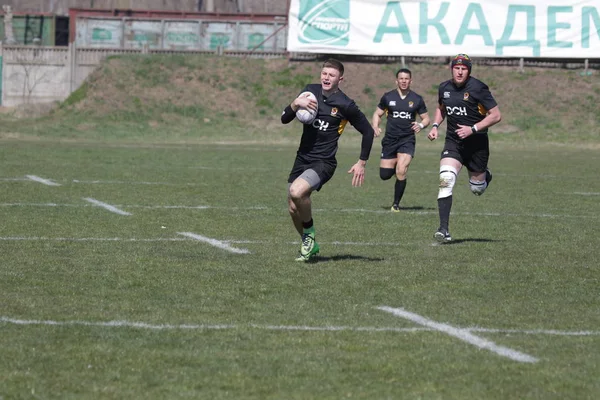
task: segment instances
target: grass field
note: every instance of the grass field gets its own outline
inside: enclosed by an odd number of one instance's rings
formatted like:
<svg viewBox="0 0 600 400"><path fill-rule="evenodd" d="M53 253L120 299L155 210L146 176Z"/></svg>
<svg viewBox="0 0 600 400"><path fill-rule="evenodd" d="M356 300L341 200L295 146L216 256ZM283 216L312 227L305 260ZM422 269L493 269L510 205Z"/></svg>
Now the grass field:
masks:
<svg viewBox="0 0 600 400"><path fill-rule="evenodd" d="M454 243L436 246L431 237L437 227L437 171L441 142L429 143L420 136L401 213L389 213L393 183L378 180L378 141L374 147L364 188L352 188L346 171L358 157L358 141L342 138L337 175L313 198L315 224L322 253L315 264L294 263L300 244L286 210L286 182L296 145L234 145L212 144L150 146L4 139L0 151L3 167L0 176L0 248L4 259L0 273L0 399L177 399L597 399L600 395L600 268L598 246L600 218L600 158L595 148L495 142L491 136L493 183L482 198L469 193L466 174L459 177L451 222Z"/></svg>

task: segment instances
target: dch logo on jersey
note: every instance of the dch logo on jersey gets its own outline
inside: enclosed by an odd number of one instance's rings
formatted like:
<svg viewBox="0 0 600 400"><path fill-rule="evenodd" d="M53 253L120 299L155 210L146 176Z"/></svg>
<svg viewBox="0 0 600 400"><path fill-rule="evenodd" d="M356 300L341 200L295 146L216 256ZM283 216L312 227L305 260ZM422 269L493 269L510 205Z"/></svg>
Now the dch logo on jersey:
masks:
<svg viewBox="0 0 600 400"><path fill-rule="evenodd" d="M457 107L446 107L446 113L449 115L457 115L466 116L467 114L467 110L465 106L461 107L455 106Z"/></svg>
<svg viewBox="0 0 600 400"><path fill-rule="evenodd" d="M392 116L392 118L411 119L412 117L412 113L404 111L399 112L397 111L393 111Z"/></svg>
<svg viewBox="0 0 600 400"><path fill-rule="evenodd" d="M349 40L350 18L350 0L300 0L300 8L298 17L299 21L299 41L303 43L332 45L339 46L346 46Z"/></svg>
<svg viewBox="0 0 600 400"><path fill-rule="evenodd" d="M315 119L312 124L313 127L321 131L325 131L329 127L329 123L325 121L319 119Z"/></svg>

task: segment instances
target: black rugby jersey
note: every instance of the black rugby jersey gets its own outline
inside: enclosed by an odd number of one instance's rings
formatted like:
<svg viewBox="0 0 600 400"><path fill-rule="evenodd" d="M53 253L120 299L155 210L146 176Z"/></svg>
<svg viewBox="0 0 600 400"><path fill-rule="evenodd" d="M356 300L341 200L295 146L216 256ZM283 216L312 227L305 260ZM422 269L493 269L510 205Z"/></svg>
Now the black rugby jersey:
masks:
<svg viewBox="0 0 600 400"><path fill-rule="evenodd" d="M386 136L397 138L414 135L414 131L411 129L412 123L416 121L416 114L420 115L426 113L427 109L423 98L411 90L403 100L397 89L384 94L380 100L378 108L385 111L387 119L385 132Z"/></svg>
<svg viewBox="0 0 600 400"><path fill-rule="evenodd" d="M466 82L462 87L457 87L451 79L442 83L439 86L438 99L439 104L443 106L446 115L447 123L447 127L446 136L458 141L461 140L455 132L458 128L458 124L465 125L470 127L484 119L488 110L498 106L487 85L473 77L469 77ZM477 131L477 134L487 134L488 128Z"/></svg>
<svg viewBox="0 0 600 400"><path fill-rule="evenodd" d="M316 95L318 102L318 113L312 124L303 124L303 131L297 155L302 157L307 162L318 160L334 160L338 149L338 141L346 126L349 121L363 136L361 147L360 159L366 161L369 157L373 141L374 133L372 127L366 117L353 100L340 90L325 98L322 93L322 84L309 84L300 92L309 91ZM286 122L282 117L282 122Z"/></svg>

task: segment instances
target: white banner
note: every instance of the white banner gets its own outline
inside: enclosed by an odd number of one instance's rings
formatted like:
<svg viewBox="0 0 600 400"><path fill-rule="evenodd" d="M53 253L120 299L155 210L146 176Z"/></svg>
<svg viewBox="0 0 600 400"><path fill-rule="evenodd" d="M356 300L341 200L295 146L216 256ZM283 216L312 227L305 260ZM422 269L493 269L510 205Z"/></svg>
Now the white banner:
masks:
<svg viewBox="0 0 600 400"><path fill-rule="evenodd" d="M474 2L453 0L442 1L434 0L291 0L287 51L295 52L395 56L449 56L460 53L483 57L600 58L600 2L596 0L591 1L537 0L487 0Z"/></svg>

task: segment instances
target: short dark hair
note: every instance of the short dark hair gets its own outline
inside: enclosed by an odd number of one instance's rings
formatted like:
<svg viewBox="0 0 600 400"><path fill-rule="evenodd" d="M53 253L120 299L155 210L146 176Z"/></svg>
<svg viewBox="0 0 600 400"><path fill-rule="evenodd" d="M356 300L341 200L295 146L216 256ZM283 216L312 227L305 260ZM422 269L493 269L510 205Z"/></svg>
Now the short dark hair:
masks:
<svg viewBox="0 0 600 400"><path fill-rule="evenodd" d="M396 73L396 79L400 73L405 73L409 74L410 78L412 78L412 74L410 70L407 68L400 68Z"/></svg>
<svg viewBox="0 0 600 400"><path fill-rule="evenodd" d="M325 67L337 69L340 73L340 77L344 75L344 67L342 63L338 60L331 58L326 60L323 64L323 68L327 68Z"/></svg>

